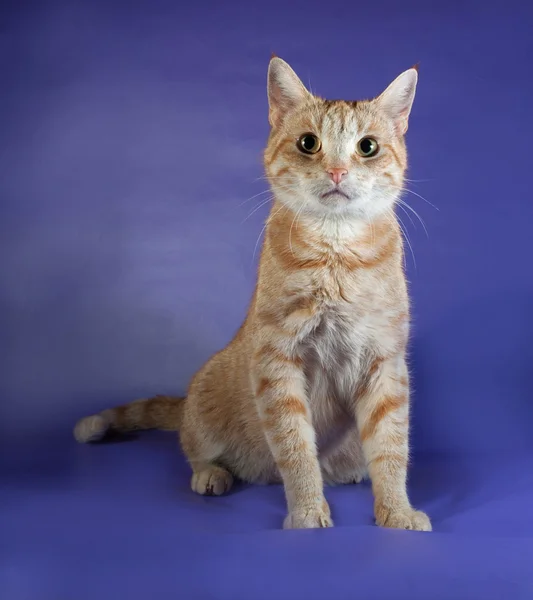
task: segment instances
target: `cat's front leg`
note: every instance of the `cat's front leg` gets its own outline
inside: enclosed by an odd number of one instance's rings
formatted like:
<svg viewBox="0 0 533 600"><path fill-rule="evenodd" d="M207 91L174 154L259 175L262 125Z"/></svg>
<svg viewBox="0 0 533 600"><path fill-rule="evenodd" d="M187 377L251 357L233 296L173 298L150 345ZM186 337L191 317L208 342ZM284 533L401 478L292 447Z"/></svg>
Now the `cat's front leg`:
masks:
<svg viewBox="0 0 533 600"><path fill-rule="evenodd" d="M310 528L329 527L333 525L328 504L324 496L322 475L317 455L314 430L305 391L305 381L302 361L288 350L268 342L258 346L254 352L252 374L252 381L259 414L264 432L278 469L283 480L288 507L288 515L284 522L284 528Z"/></svg>
<svg viewBox="0 0 533 600"><path fill-rule="evenodd" d="M409 390L408 375L404 355L400 354L391 358L378 361L373 365L373 371L365 391L357 400L356 407L357 423L374 495L374 511L377 524L386 527L427 531L431 531L431 523L426 514L413 508L408 498L406 486L408 458L409 406Z"/></svg>

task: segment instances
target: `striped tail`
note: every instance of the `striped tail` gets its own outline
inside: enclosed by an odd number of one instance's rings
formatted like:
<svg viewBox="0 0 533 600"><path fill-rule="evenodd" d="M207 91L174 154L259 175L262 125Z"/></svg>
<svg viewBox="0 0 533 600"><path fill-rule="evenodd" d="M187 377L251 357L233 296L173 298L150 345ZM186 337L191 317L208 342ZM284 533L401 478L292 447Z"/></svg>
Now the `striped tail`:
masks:
<svg viewBox="0 0 533 600"><path fill-rule="evenodd" d="M178 431L181 423L184 402L184 398L159 395L152 398L137 400L131 403L104 411L98 414L82 418L76 425L73 432L76 440L81 443L95 442L101 439L110 431L123 432L129 432L139 430L156 429Z"/></svg>

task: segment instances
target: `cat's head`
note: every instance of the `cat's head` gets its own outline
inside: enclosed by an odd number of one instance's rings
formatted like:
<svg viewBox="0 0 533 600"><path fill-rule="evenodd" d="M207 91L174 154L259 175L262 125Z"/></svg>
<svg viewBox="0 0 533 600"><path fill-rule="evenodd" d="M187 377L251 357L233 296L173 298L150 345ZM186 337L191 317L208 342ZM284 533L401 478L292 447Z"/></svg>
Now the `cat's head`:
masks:
<svg viewBox="0 0 533 600"><path fill-rule="evenodd" d="M386 212L392 208L401 191L406 165L406 152L404 138L417 84L417 70L413 67L397 77L379 97L368 101L328 101L311 94L286 62L277 57L272 57L268 73L269 120L272 129L265 155L265 169L272 188L281 202L295 211L320 215L337 214L368 220Z"/></svg>

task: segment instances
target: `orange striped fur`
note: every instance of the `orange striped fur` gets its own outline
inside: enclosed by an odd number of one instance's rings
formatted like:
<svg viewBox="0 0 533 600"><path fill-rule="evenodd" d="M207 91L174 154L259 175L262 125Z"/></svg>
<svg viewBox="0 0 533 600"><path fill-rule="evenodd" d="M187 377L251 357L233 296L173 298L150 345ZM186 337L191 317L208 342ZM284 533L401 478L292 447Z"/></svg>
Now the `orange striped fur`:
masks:
<svg viewBox="0 0 533 600"><path fill-rule="evenodd" d="M407 162L404 138L417 81L415 68L402 73L378 98L365 102L329 101L310 94L289 66L278 57L271 58L268 80L271 131L264 157L266 173L275 197L266 227L256 289L246 319L231 343L208 361L192 379L186 399L159 397L110 410L79 421L74 434L80 442L99 440L110 428L120 431L152 427L176 430L193 472L191 487L200 494L221 494L230 489L234 476L252 482L284 482L288 509L286 528L328 527L333 524L323 485L356 482L369 475L372 481L376 522L383 526L422 530L431 529L429 517L411 507L406 490L408 456L409 386L405 355L407 342L409 305L403 267L403 246L394 208L402 187Z"/></svg>

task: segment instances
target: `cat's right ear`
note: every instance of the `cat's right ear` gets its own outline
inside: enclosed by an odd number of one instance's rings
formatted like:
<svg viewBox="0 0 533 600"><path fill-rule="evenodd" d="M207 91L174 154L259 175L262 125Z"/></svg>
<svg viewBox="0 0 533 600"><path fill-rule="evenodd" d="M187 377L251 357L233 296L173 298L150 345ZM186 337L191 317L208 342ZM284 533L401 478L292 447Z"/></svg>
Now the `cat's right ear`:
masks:
<svg viewBox="0 0 533 600"><path fill-rule="evenodd" d="M278 127L282 122L286 114L307 100L310 95L306 88L291 67L284 61L278 57L273 56L270 61L268 72L268 81L267 86L269 106L269 121L272 127Z"/></svg>

